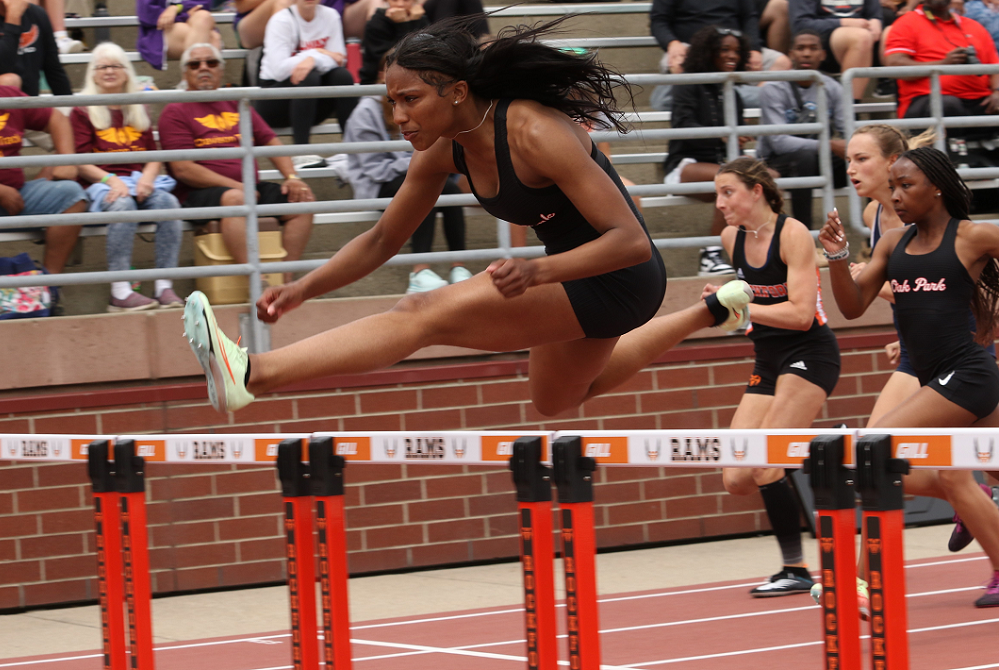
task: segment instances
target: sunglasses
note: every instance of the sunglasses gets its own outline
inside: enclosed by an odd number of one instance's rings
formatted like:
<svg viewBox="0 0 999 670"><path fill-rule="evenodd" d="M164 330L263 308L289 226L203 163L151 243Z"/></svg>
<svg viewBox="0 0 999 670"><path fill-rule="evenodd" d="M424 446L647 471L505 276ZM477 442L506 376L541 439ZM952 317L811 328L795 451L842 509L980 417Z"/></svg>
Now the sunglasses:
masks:
<svg viewBox="0 0 999 670"><path fill-rule="evenodd" d="M739 38L741 38L743 34L742 31L734 29L716 27L715 29L718 34L724 36L728 36L730 35Z"/></svg>
<svg viewBox="0 0 999 670"><path fill-rule="evenodd" d="M212 69L217 68L220 64L220 60L216 59L210 59L206 60L191 60L186 63L186 68L192 71L200 69L203 64Z"/></svg>

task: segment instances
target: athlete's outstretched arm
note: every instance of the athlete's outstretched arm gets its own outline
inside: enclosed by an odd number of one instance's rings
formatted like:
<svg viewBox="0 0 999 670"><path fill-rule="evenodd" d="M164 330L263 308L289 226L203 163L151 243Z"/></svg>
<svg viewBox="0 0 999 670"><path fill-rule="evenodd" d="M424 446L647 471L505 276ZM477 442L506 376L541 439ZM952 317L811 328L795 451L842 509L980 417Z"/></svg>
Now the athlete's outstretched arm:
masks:
<svg viewBox="0 0 999 670"><path fill-rule="evenodd" d="M436 145L427 151L415 154L402 186L376 224L347 243L323 265L296 281L279 287L271 287L262 295L257 304L258 317L265 322L275 322L284 313L300 305L303 301L323 294L354 282L378 268L399 251L433 207L449 174L439 168L434 154L441 145Z"/></svg>
<svg viewBox="0 0 999 670"><path fill-rule="evenodd" d="M886 232L872 254L871 260L855 280L851 275L848 258L829 262L829 273L835 299L838 307L846 318L853 319L860 317L875 299L887 279L887 260L904 231L904 227ZM833 211L828 214L826 223L820 231L819 240L825 250L831 255L846 247L846 233L837 212Z"/></svg>
<svg viewBox="0 0 999 670"><path fill-rule="evenodd" d="M562 114L534 102L518 101L510 106L508 129L511 152L518 175L526 184L554 182L600 235L597 239L563 253L531 260L510 259L493 263L490 268L496 286L508 297L518 295L532 285L560 282L603 274L649 260L651 248L646 235L624 196L611 179L590 156L591 141L583 130Z"/></svg>

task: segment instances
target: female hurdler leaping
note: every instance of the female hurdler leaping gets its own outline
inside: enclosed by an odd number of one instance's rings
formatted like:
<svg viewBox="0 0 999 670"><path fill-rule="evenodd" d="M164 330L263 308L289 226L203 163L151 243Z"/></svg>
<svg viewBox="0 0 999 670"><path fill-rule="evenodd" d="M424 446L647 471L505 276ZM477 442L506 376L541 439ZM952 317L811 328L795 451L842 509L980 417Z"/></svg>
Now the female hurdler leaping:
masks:
<svg viewBox="0 0 999 670"><path fill-rule="evenodd" d="M220 332L205 295L193 293L185 310L185 331L207 376L210 401L220 411L240 409L264 392L311 378L371 371L389 366L421 348L440 344L495 351L530 349L530 392L538 412L552 416L622 383L664 351L698 329L715 325L741 326L752 294L743 282L730 282L717 295L679 312L652 320L663 300L666 272L638 213L607 158L598 152L578 120L593 120L603 113L620 127L612 90L622 82L592 57L567 54L537 42L559 21L537 28L508 30L483 48L459 21L448 21L405 37L387 61L386 84L396 123L416 151L404 184L374 227L350 241L324 265L291 284L269 288L256 304L260 319L272 323L304 301L359 280L396 254L433 206L449 174L465 173L478 200L490 214L514 223L533 226L549 254L541 259L500 259L472 279L423 294L406 295L391 311L365 318L270 352L249 356Z"/></svg>

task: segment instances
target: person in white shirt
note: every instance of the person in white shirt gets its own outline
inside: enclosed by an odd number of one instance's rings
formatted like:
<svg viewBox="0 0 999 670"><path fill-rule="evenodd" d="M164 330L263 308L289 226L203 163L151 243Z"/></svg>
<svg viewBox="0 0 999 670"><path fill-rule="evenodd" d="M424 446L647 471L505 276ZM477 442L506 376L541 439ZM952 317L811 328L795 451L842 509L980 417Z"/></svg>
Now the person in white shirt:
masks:
<svg viewBox="0 0 999 670"><path fill-rule="evenodd" d="M261 88L280 87L348 86L354 84L353 76L346 68L346 50L341 20L337 11L320 4L318 0L297 0L291 7L272 16L267 25L260 71L260 84ZM272 127L292 127L294 144L308 144L312 126L322 122L334 111L342 130L346 128L347 120L357 103L358 97L330 98L312 99L278 99L256 101L255 106L259 114ZM296 157L296 170L322 159L310 157Z"/></svg>

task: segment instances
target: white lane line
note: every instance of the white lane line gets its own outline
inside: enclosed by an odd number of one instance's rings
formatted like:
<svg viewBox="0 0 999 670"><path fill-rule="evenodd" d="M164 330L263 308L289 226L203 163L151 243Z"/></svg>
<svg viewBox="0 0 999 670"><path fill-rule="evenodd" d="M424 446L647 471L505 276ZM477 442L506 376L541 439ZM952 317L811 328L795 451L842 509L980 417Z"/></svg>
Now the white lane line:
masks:
<svg viewBox="0 0 999 670"><path fill-rule="evenodd" d="M962 668L957 668L952 670L986 670L992 668L999 668L999 663L992 664L973 666Z"/></svg>
<svg viewBox="0 0 999 670"><path fill-rule="evenodd" d="M351 631L427 623L523 612L523 608L512 608L502 610L438 617L430 617L413 620L356 626L351 627ZM758 585L759 581L716 587L709 587L598 599L599 603L616 602L719 591ZM228 640L170 646L158 646L155 651L230 644L242 642L290 637L289 633L264 636L255 636ZM22 661L13 663L0 663L0 668L18 667L51 663L56 662L100 658L102 654L86 654L39 660ZM927 563L905 566L909 568L915 568L986 560L986 556L949 559ZM912 594L907 594L908 598L980 589L982 587L970 587ZM556 607L565 607L563 602Z"/></svg>
<svg viewBox="0 0 999 670"><path fill-rule="evenodd" d="M519 662L527 662L527 657L513 655L471 651L461 648L431 647L432 646L359 640L352 640L352 642L369 645L401 648L430 653L438 653L501 660L507 660ZM631 666L620 666L604 664L599 667L603 670L631 670ZM569 660L560 660L557 665L564 666L569 666Z"/></svg>

